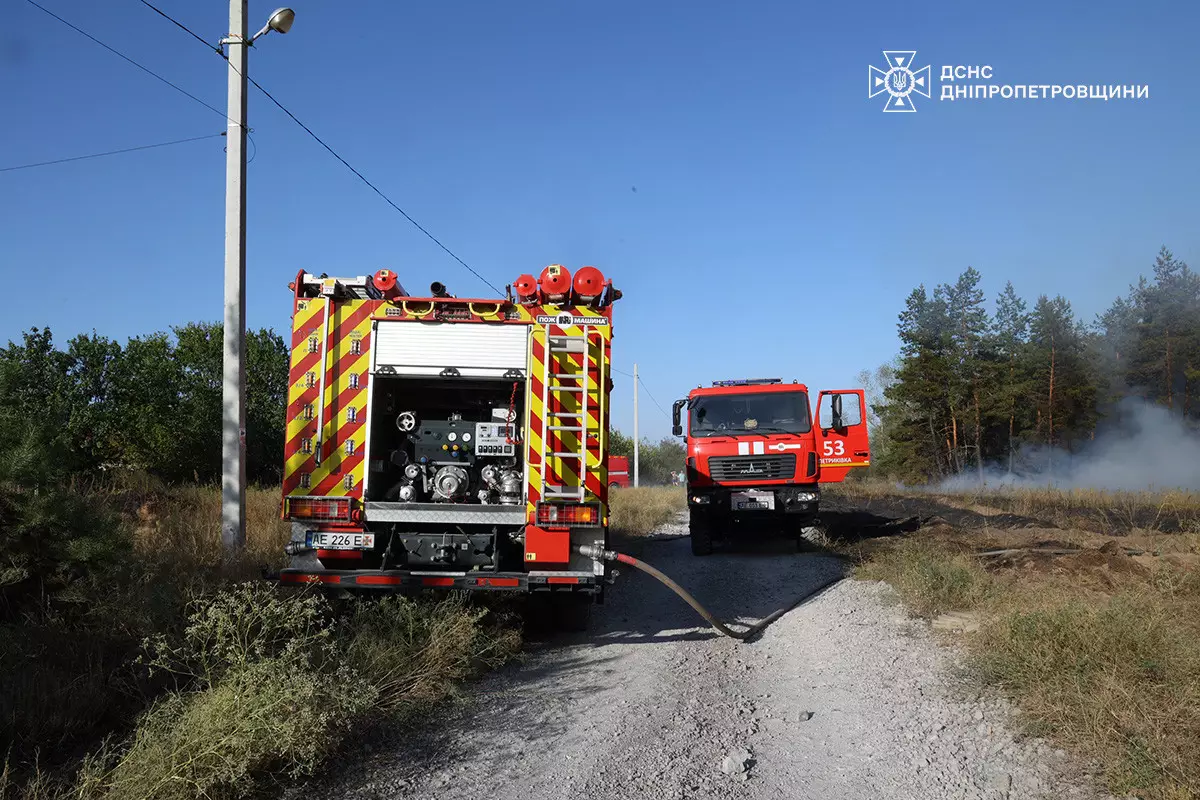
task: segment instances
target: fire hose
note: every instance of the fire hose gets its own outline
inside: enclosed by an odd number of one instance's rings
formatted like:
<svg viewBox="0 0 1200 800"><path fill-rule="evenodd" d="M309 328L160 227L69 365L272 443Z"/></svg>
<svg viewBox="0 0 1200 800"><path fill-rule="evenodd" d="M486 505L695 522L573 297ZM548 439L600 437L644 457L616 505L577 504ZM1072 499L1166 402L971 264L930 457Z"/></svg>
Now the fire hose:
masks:
<svg viewBox="0 0 1200 800"><path fill-rule="evenodd" d="M577 552L582 555L603 562L613 562L625 564L648 574L655 578L674 592L686 602L715 629L724 635L744 642L749 640L773 622L797 606L841 580L842 575L836 575L812 591L802 596L790 605L779 609L743 631L737 631L730 628L705 609L693 596L673 580L656 568L632 556L592 545L578 545Z"/></svg>

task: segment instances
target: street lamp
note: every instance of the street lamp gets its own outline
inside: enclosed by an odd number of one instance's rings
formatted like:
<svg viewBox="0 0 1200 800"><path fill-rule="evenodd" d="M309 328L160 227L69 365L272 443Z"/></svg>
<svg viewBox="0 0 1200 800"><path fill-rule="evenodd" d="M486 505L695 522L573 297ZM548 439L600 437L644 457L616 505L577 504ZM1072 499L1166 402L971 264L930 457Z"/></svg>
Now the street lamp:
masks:
<svg viewBox="0 0 1200 800"><path fill-rule="evenodd" d="M245 246L247 72L248 50L254 40L273 30L285 35L294 23L294 12L288 8L280 8L273 12L265 27L249 39L246 19L248 0L230 0L230 34L219 43L227 47L228 75L226 216L223 345L222 498L222 543L227 555L241 550L245 543L246 430L245 315Z"/></svg>

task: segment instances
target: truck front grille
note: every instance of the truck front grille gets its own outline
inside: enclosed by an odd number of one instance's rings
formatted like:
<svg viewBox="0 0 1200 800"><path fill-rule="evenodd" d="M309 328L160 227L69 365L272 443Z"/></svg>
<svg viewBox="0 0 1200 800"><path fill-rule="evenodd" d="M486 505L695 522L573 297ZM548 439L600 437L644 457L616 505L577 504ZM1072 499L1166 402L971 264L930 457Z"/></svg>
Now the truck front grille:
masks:
<svg viewBox="0 0 1200 800"><path fill-rule="evenodd" d="M708 463L711 478L716 482L733 481L749 481L792 478L795 474L796 456L792 454L780 455L753 455L718 457L709 458Z"/></svg>

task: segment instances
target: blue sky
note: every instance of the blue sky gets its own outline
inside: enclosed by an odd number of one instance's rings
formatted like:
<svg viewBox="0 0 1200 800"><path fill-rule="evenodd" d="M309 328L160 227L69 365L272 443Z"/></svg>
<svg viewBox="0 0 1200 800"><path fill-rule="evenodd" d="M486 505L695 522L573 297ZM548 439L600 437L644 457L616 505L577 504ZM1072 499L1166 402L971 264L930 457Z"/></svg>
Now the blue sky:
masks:
<svg viewBox="0 0 1200 800"><path fill-rule="evenodd" d="M615 366L629 372L636 360L647 389L665 407L698 383L732 377L777 376L819 388L843 388L894 354L896 316L914 285L951 281L969 265L981 270L990 297L1010 278L1023 296L1064 293L1088 321L1150 266L1160 244L1200 267L1197 49L1200 5L1180 2L1049 4L714 2L411 2L295 0L296 27L261 40L251 53L251 75L420 222L498 287L550 263L599 265L626 294L616 307ZM0 342L47 324L60 340L90 330L121 339L193 320L221 318L224 191L222 138L0 175L0 269L11 299L0 323ZM460 296L485 288L383 202L256 91L250 90L251 161L248 173L248 322L287 330L288 282L299 268L345 275L394 268L410 287L441 280ZM134 68L22 0L0 9L0 89L8 122L0 128L0 167L221 132L223 118ZM220 109L225 106L225 62L135 0L38 0L52 10ZM1150 85L1148 100L939 101L938 77L942 65L991 64L994 83ZM917 65L932 64L934 95L913 114L882 114L883 98L866 98L867 65L884 66L883 49L916 49ZM214 43L227 29L227 3L160 0L165 10ZM641 429L650 438L669 434L669 421L643 393ZM633 387L623 379L613 406L617 428L631 430ZM252 0L252 31L275 6Z"/></svg>

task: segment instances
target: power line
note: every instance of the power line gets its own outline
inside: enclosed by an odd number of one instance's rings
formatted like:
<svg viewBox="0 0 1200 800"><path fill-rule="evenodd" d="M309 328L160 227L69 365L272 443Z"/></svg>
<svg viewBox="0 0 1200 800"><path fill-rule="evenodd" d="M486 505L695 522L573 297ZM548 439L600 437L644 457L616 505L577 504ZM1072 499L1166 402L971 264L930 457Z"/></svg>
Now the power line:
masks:
<svg viewBox="0 0 1200 800"><path fill-rule="evenodd" d="M251 77L247 76L248 80L317 142L386 202L451 257L499 295L500 290L451 250L407 213L342 157Z"/></svg>
<svg viewBox="0 0 1200 800"><path fill-rule="evenodd" d="M224 119L228 119L227 114L187 91L181 87L148 68L66 20L33 0L25 1L109 51L143 71L178 91L221 116Z"/></svg>
<svg viewBox="0 0 1200 800"><path fill-rule="evenodd" d="M171 17L160 9L145 0L139 0L143 4L190 35L208 48L218 53L222 52L220 47L212 45L190 29L177 20Z"/></svg>
<svg viewBox="0 0 1200 800"><path fill-rule="evenodd" d="M650 398L659 409L665 415L669 418L672 417L654 397L640 376L638 376L637 379L638 383L647 393ZM634 376L630 373L613 367L612 371L627 377L634 378Z"/></svg>
<svg viewBox="0 0 1200 800"><path fill-rule="evenodd" d="M64 163L138 151L174 145L218 137L226 134L220 133L152 144L144 145L116 150L90 154L16 166L0 168L0 172L5 172Z"/></svg>
<svg viewBox="0 0 1200 800"><path fill-rule="evenodd" d="M381 197L384 201L457 262L499 295L501 291L426 229L356 169L298 118L253 78L247 75L243 76L299 126L314 140L331 154L366 185ZM145 0L140 1L208 47L212 47L191 30ZM218 48L216 52L225 58L224 53Z"/></svg>
<svg viewBox="0 0 1200 800"><path fill-rule="evenodd" d="M647 393L650 398L662 413L671 420L671 416L654 397L639 375L638 382Z"/></svg>

